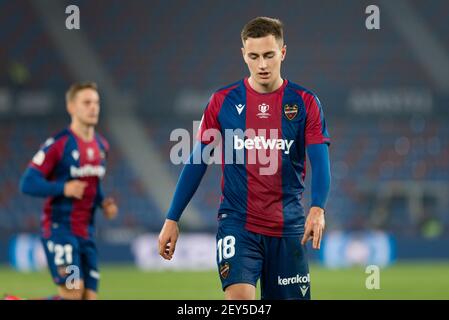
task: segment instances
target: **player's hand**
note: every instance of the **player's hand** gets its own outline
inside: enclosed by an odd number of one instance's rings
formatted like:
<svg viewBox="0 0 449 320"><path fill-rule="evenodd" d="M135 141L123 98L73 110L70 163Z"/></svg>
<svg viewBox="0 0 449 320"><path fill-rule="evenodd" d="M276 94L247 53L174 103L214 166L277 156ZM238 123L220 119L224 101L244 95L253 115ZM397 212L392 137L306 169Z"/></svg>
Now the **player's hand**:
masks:
<svg viewBox="0 0 449 320"><path fill-rule="evenodd" d="M169 219L166 219L163 227L159 235L159 253L163 258L167 260L171 260L173 256L175 250L176 244L179 234L179 230L177 222Z"/></svg>
<svg viewBox="0 0 449 320"><path fill-rule="evenodd" d="M301 245L305 245L309 240L313 239L313 246L312 244L313 249L320 249L320 245L323 233L325 227L324 210L319 207L311 207L308 214L305 225L305 230L304 235L301 241Z"/></svg>
<svg viewBox="0 0 449 320"><path fill-rule="evenodd" d="M113 219L117 216L118 212L118 207L115 202L115 200L111 197L107 197L109 198L105 198L102 203L102 207L104 216L109 219Z"/></svg>
<svg viewBox="0 0 449 320"><path fill-rule="evenodd" d="M64 184L64 196L70 198L75 198L79 200L81 200L84 194L84 191L87 186L87 182L86 182L79 180L72 180Z"/></svg>

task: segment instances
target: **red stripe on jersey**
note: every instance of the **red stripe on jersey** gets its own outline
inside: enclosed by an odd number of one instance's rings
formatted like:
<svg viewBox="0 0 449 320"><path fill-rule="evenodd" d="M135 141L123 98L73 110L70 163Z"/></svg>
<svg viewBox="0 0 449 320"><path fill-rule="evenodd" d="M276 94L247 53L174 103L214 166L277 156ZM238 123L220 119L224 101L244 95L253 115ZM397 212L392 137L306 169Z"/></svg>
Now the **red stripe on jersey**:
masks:
<svg viewBox="0 0 449 320"><path fill-rule="evenodd" d="M44 215L43 213L41 224L43 237L48 238L51 236L52 215L52 205L53 197L50 197L46 199L44 206Z"/></svg>
<svg viewBox="0 0 449 320"><path fill-rule="evenodd" d="M247 209L246 230L271 236L281 236L283 231L283 204L282 181L282 150L275 149L265 151L264 149L256 150L246 150L247 162L246 166L247 178ZM284 91L287 81L275 92L267 94L261 94L252 89L245 78L245 84L247 88L246 125L246 129L254 129L257 136L265 136L266 139L282 139L282 100ZM262 175L260 170L274 165L274 174L268 175ZM265 160L271 160L270 164L263 164L257 156L264 152L266 156ZM251 157L256 160L255 163L250 163ZM276 132L269 132L273 128ZM259 130L265 128L265 132Z"/></svg>
<svg viewBox="0 0 449 320"><path fill-rule="evenodd" d="M197 135L197 140L204 144L208 144L214 141L213 137L208 137L204 136L205 131L213 129L221 131L221 127L218 118L221 108L225 99L229 92L236 88L239 85L235 85L235 86L215 92L211 97L202 117L201 121Z"/></svg>
<svg viewBox="0 0 449 320"><path fill-rule="evenodd" d="M306 110L305 140L306 147L310 144L318 144L325 143L331 140L323 135L323 127L320 107L319 107L315 96L307 91L297 90L297 92L303 99Z"/></svg>
<svg viewBox="0 0 449 320"><path fill-rule="evenodd" d="M97 194L97 186L100 182L97 176L78 177L78 179L87 183L83 196L81 200L73 199L72 210L70 217L70 222L72 233L83 238L88 238L88 229L95 205L95 201ZM86 142L74 134L76 139L79 153L79 164L80 168L88 165L97 166L101 165L101 158L99 145L95 139L89 142Z"/></svg>

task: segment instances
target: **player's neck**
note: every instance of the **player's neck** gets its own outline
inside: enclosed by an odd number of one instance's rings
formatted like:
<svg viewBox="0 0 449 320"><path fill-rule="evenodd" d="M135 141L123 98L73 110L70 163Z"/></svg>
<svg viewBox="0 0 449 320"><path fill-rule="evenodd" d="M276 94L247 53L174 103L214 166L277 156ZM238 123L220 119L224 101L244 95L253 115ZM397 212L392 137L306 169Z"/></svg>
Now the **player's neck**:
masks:
<svg viewBox="0 0 449 320"><path fill-rule="evenodd" d="M283 79L279 76L279 78L274 81L270 84L264 85L258 83L251 77L248 78L248 82L252 89L259 93L270 93L275 91L280 88L283 84L284 83Z"/></svg>
<svg viewBox="0 0 449 320"><path fill-rule="evenodd" d="M93 140L95 131L93 126L88 126L75 121L71 123L70 128L75 134L83 140L87 142L89 142Z"/></svg>

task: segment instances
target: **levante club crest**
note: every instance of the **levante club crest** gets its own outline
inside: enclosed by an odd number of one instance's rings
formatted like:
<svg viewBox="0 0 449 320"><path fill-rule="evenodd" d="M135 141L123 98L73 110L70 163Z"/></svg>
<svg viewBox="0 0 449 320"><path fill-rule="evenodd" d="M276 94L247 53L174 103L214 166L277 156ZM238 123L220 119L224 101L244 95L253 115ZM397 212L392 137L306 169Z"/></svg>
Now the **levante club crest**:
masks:
<svg viewBox="0 0 449 320"><path fill-rule="evenodd" d="M292 105L287 104L285 105L284 106L284 113L287 118L287 119L292 120L297 116L298 112L298 107L296 104Z"/></svg>
<svg viewBox="0 0 449 320"><path fill-rule="evenodd" d="M220 266L220 271L219 271L222 278L225 279L226 279L229 273L230 269L230 264L227 262L226 262Z"/></svg>

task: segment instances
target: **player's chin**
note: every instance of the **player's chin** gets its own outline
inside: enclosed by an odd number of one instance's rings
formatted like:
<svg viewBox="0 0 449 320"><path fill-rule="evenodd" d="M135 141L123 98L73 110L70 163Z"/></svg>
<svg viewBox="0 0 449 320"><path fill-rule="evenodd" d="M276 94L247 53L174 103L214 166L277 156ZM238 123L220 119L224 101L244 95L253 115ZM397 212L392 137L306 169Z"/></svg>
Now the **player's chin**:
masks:
<svg viewBox="0 0 449 320"><path fill-rule="evenodd" d="M85 123L90 126L94 126L98 124L98 117L92 117L87 119L86 119Z"/></svg>
<svg viewBox="0 0 449 320"><path fill-rule="evenodd" d="M267 74L269 75L258 75L258 80L259 84L264 85L270 84L272 80L271 79L271 74Z"/></svg>

